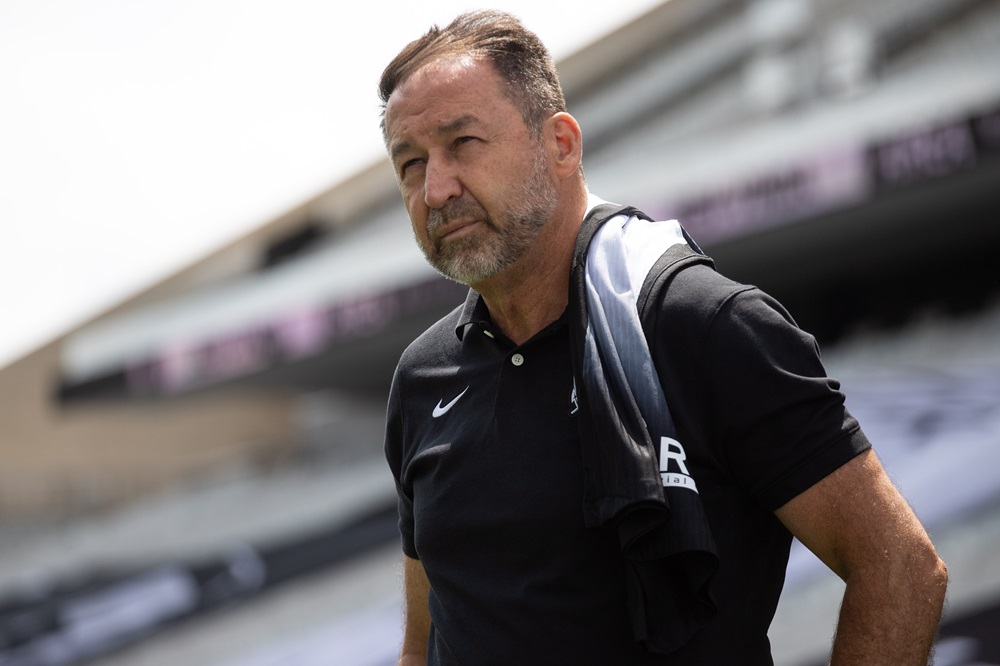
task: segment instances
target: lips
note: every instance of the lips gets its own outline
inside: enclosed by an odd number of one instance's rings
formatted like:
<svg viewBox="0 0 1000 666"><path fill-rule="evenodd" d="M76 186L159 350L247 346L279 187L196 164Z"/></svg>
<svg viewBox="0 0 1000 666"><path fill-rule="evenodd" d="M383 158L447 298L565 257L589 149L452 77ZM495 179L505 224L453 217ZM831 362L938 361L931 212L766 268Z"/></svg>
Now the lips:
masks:
<svg viewBox="0 0 1000 666"><path fill-rule="evenodd" d="M490 219L486 212L474 199L464 197L452 200L446 203L442 208L429 210L426 225L426 232L431 242L438 245L460 240L475 227L480 223L492 226Z"/></svg>
<svg viewBox="0 0 1000 666"><path fill-rule="evenodd" d="M452 221L434 230L434 236L437 241L446 241L460 237L466 232L476 225L482 222L480 219L468 219L470 220Z"/></svg>

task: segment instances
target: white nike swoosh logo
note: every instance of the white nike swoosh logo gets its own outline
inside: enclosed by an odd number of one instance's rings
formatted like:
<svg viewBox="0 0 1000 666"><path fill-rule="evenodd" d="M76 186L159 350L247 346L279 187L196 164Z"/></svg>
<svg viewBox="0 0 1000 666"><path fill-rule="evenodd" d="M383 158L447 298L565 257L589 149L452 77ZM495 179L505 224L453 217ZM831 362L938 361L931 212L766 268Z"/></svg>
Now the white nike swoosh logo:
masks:
<svg viewBox="0 0 1000 666"><path fill-rule="evenodd" d="M432 415L433 418L437 418L448 412L468 390L469 386L468 386L462 392L447 404L442 406L440 399L437 405L433 410Z"/></svg>

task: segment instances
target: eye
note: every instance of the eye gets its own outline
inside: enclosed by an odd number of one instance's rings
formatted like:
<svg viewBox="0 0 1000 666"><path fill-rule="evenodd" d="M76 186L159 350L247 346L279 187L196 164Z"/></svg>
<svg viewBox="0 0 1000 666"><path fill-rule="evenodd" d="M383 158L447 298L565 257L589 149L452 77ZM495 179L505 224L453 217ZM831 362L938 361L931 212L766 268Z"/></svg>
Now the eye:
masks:
<svg viewBox="0 0 1000 666"><path fill-rule="evenodd" d="M417 166L424 163L424 158L413 158L408 160L407 160L400 165L399 170L400 175L404 176L409 168L412 167Z"/></svg>
<svg viewBox="0 0 1000 666"><path fill-rule="evenodd" d="M461 136L456 139L455 142L456 145L459 145L473 141L477 138L476 137L470 136Z"/></svg>

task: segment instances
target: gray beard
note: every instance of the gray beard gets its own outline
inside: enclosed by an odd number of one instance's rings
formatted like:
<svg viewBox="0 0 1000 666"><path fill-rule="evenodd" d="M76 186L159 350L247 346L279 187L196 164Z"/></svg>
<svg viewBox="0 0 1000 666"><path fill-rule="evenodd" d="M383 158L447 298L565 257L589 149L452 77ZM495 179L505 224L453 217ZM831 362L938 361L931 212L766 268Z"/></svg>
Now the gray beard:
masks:
<svg viewBox="0 0 1000 666"><path fill-rule="evenodd" d="M475 200L458 200L450 202L440 209L432 209L428 215L427 234L431 239L435 230L452 220L460 218L481 220L486 227L485 233L472 233L467 237L445 242L431 240L428 247L418 242L428 262L445 277L467 285L475 284L494 276L514 264L530 248L555 209L557 201L556 188L549 182L543 154L539 151L534 156L531 172L513 204L498 213L494 220Z"/></svg>

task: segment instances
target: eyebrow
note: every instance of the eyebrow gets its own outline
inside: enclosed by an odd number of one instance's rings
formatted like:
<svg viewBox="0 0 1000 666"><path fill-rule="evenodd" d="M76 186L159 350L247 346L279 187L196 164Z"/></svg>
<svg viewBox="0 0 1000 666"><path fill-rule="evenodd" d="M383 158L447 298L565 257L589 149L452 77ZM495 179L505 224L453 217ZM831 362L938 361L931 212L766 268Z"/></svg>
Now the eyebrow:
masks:
<svg viewBox="0 0 1000 666"><path fill-rule="evenodd" d="M477 122L475 117L469 114L466 114L440 126L436 130L437 134L444 134L456 132L468 126Z"/></svg>
<svg viewBox="0 0 1000 666"><path fill-rule="evenodd" d="M436 135L444 135L460 131L465 128L478 122L476 118L470 114L465 114L438 126L435 130ZM408 151L412 146L412 142L408 141L403 141L391 147L390 156L393 161L400 155Z"/></svg>

